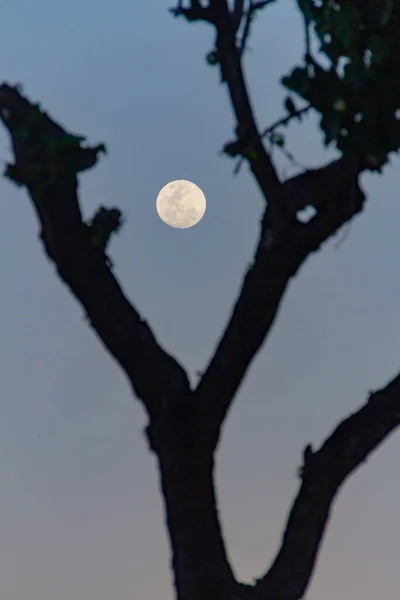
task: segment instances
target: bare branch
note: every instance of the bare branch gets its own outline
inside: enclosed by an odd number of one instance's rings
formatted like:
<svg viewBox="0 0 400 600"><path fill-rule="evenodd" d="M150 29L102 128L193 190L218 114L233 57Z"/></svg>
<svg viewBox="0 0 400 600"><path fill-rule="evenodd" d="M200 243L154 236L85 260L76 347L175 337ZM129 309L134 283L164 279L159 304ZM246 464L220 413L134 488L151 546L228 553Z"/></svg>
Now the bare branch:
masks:
<svg viewBox="0 0 400 600"><path fill-rule="evenodd" d="M217 445L221 424L252 360L263 344L273 324L288 283L308 256L315 251L346 222L362 210L365 197L358 184L354 165L340 159L323 168L302 174L287 181L284 185L294 210L299 211L308 204L317 207L317 215L306 224L297 222L287 233L276 240L268 236L269 224L263 223L254 262L245 276L241 291L227 326L208 366L195 391L198 402L208 414L209 427L213 428L214 441ZM267 209L264 221L269 218Z"/></svg>
<svg viewBox="0 0 400 600"><path fill-rule="evenodd" d="M343 421L338 426L317 452L313 453L305 465L302 476L302 485L291 509L281 547L270 569L257 583L255 598L273 598L277 600L297 600L303 596L310 580L330 514L332 504L342 484L367 458L400 424L400 373L384 388L372 394L362 408Z"/></svg>
<svg viewBox="0 0 400 600"><path fill-rule="evenodd" d="M244 12L244 0L234 0L234 6L232 16L235 31L236 33L241 24Z"/></svg>
<svg viewBox="0 0 400 600"><path fill-rule="evenodd" d="M278 127L282 126L286 126L292 119L296 117L300 119L302 115L308 112L312 107L311 103L300 109L276 121L271 125L264 129L260 135L261 139L271 135ZM255 138L244 148L243 155L239 159L234 169L234 174L236 175L239 173L241 165L244 161L244 157L252 151L253 147L257 142L257 138Z"/></svg>
<svg viewBox="0 0 400 600"><path fill-rule="evenodd" d="M244 51L245 51L246 45L247 40L250 33L250 29L252 21L254 17L253 4L250 0L250 6L246 14L246 18L242 36L240 44L240 55L243 55Z"/></svg>
<svg viewBox="0 0 400 600"><path fill-rule="evenodd" d="M210 7L213 11L217 33L217 48L222 78L227 83L232 106L237 120L236 132L239 141L245 145L254 139L257 140L252 153L246 157L257 182L270 207L271 223L275 230L280 230L293 221L294 217L287 203L283 188L270 157L267 152L259 134L249 96L241 64L241 54L236 42L236 33L231 24L230 14L226 0L210 0Z"/></svg>
<svg viewBox="0 0 400 600"><path fill-rule="evenodd" d="M271 160L260 137L253 113L241 65L241 49L237 47L235 23L228 5L227 0L210 0L207 9L199 7L199 3L192 0L189 8L183 8L181 1L173 12L176 15L184 14L187 18L189 10L192 20L205 20L211 22L215 25L217 34L216 45L216 52L221 70L221 77L228 85L231 102L237 121L236 131L240 144L245 146L254 139L257 139L252 154L247 157L251 169L262 192L270 207L270 225L278 232L294 221L294 217L286 200L284 190ZM202 16L202 10L207 10L206 17Z"/></svg>
<svg viewBox="0 0 400 600"><path fill-rule="evenodd" d="M26 187L38 216L41 226L41 235L47 254L54 263L60 276L86 311L90 323L105 346L124 369L136 394L144 403L150 415L157 412L161 402L168 403L189 395L190 390L187 375L179 363L159 346L150 328L126 298L111 271L105 253L106 240L100 243L93 239L93 222L89 227L83 222L77 195L77 172L90 168L96 163L98 152L105 147L101 145L94 148L80 146L83 138L68 133L41 111L39 107L28 102L16 88L4 84L0 86L0 117L10 134L16 163L7 166L6 175L18 184ZM117 229L114 222L112 229Z"/></svg>
<svg viewBox="0 0 400 600"><path fill-rule="evenodd" d="M240 45L240 54L243 54L246 46L247 39L249 35L252 22L255 16L257 11L263 8L267 5L276 1L274 0L268 0L258 1L250 0L250 6L245 14L246 18Z"/></svg>

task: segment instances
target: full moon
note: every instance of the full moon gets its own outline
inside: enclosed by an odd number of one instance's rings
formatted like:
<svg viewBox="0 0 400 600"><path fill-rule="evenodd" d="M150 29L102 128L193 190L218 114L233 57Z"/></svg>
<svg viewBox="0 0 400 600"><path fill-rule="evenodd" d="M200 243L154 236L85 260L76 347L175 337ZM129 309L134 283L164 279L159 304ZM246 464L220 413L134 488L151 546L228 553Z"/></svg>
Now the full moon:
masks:
<svg viewBox="0 0 400 600"><path fill-rule="evenodd" d="M193 226L199 222L203 217L206 209L206 200L202 191L198 186L191 182L186 180L176 180L170 182L162 188L157 197L156 204L157 213L162 220L168 225L175 228L188 228Z"/></svg>

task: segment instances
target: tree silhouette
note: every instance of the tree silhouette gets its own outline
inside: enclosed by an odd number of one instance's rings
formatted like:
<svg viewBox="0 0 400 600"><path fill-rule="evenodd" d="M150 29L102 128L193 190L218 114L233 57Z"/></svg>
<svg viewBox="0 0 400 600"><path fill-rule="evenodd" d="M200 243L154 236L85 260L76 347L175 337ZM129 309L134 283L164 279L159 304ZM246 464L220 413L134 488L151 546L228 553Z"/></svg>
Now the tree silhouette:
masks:
<svg viewBox="0 0 400 600"><path fill-rule="evenodd" d="M235 139L224 145L224 152L236 161L236 172L246 162L266 200L255 254L216 350L194 390L182 365L161 347L151 329L122 292L106 250L111 235L117 233L123 221L119 208L100 207L88 224L83 220L78 198L78 173L94 166L105 145L85 146L83 137L70 134L24 96L18 86L0 85L0 116L12 140L14 163L6 166L5 176L26 189L37 212L44 248L59 276L86 311L91 327L127 375L137 398L143 403L149 417L146 432L150 448L157 458L171 547L177 600L299 600L307 589L332 506L341 485L400 423L400 373L384 388L371 394L361 409L342 421L315 451L307 443L299 473L300 487L286 522L281 545L271 565L253 586L236 581L227 557L218 514L214 483L214 460L223 424L247 369L269 334L288 284L311 253L315 251L341 227L364 208L366 198L357 181L364 169L381 170L390 152L398 151L400 136L400 7L393 0L361 2L346 0L296 0L304 21L305 47L303 62L281 81L304 105L298 108L292 95L285 100L285 117L263 131L257 126L244 77L242 60L255 15L276 0L235 0L231 5L225 0L192 0L185 5L182 0L171 12L192 22L205 21L216 29L215 47L207 54L207 63L220 70L221 79L227 86L236 118ZM306 171L281 183L264 140L287 152L282 129L311 110L319 112L326 144L336 144L342 157L321 168ZM330 68L322 67L311 53L310 38L313 34L320 43L320 49L331 62ZM316 214L305 223L297 218L298 211L313 205Z"/></svg>

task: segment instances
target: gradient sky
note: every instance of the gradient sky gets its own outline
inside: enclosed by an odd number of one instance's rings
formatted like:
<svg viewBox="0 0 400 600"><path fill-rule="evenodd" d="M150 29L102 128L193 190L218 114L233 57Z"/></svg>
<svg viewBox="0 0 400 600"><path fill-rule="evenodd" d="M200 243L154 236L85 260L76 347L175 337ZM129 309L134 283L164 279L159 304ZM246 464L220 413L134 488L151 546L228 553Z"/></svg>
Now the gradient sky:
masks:
<svg viewBox="0 0 400 600"><path fill-rule="evenodd" d="M256 242L263 200L246 167L235 179L232 162L217 152L232 137L233 119L225 87L219 83L219 73L205 65L205 54L212 48L213 28L176 19L167 13L169 0L154 2L72 0L68 2L5 0L0 5L2 79L24 85L24 92L73 133L86 134L90 142L106 141L110 152L97 168L80 176L80 202L88 218L100 204L120 206L128 222L111 248L118 280L166 349L183 360L193 382L208 361L230 311ZM3 288L0 297L0 586L3 600L89 600L172 600L170 558L154 455L149 454L143 431L147 419L141 406L131 394L126 378L88 327L81 308L58 279L39 242L36 218L25 192L1 178L0 267ZM370 199L365 213L356 218L339 249L335 249L344 231L309 260L291 284L269 340L252 365L225 426L217 463L217 486L225 536L237 577L248 582L263 573L277 549L287 513L299 485L296 473L305 443L319 444L344 417L364 403L369 389L380 387L400 369L399 277L398 270L400 209L395 171L399 161L395 158L382 177L366 175L361 179ZM399 519L398 515L400 436L392 436L348 482L337 499L308 596L312 600L398 598ZM301 58L303 28L293 0L281 0L258 18L245 66L259 122L264 127L283 115L281 77ZM203 187L209 207L201 224L189 230L173 230L162 223L154 211L157 193L169 180L186 178ZM335 154L324 150L316 119L309 117L304 125L294 125L289 132L290 149L306 167L327 163ZM0 159L10 159L9 142L5 130L0 130ZM293 167L277 155L281 175L295 173Z"/></svg>

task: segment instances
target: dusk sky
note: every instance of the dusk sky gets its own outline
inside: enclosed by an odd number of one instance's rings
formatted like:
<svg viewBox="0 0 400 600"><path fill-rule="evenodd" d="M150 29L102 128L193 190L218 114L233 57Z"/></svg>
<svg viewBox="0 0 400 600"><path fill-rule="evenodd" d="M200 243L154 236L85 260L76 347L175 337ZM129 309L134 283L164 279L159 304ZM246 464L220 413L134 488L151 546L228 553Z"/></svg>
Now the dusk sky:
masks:
<svg viewBox="0 0 400 600"><path fill-rule="evenodd" d="M212 48L214 33L210 26L174 18L167 12L173 1L3 0L0 5L1 80L24 85L24 93L73 133L86 135L90 143L106 142L109 151L96 168L80 175L80 202L88 219L100 204L121 207L128 221L110 248L118 280L163 347L184 363L194 384L210 358L229 315L255 247L264 201L246 166L234 178L232 161L217 154L233 136L234 121L225 86L220 83L219 71L206 65L205 56ZM37 220L26 192L1 178L0 267L2 282L0 301L0 593L3 600L173 600L170 558L155 458L148 449L144 432L147 417L116 362L110 357L85 321L83 311L57 276L39 241ZM394 157L382 176L364 175L361 183L369 198L365 212L309 259L292 282L270 336L249 371L224 428L217 461L217 488L225 538L237 578L247 582L263 574L277 551L288 511L300 484L296 473L304 446L310 442L317 447L343 419L365 402L369 390L381 387L400 370L400 277L398 272L400 205L398 199L398 159ZM393 435L346 483L336 501L307 598L311 600L397 600L400 547L399 478L400 435ZM279 0L257 18L244 65L260 127L265 127L283 115L281 77L300 60L303 42L301 21L294 0ZM154 202L161 187L173 179L189 179L204 189L208 209L200 225L184 230L171 229L158 218ZM316 167L334 158L334 151L324 149L316 117L290 127L289 148L303 166ZM11 159L7 132L0 129L0 158L3 163ZM281 178L297 172L283 157L276 155Z"/></svg>

